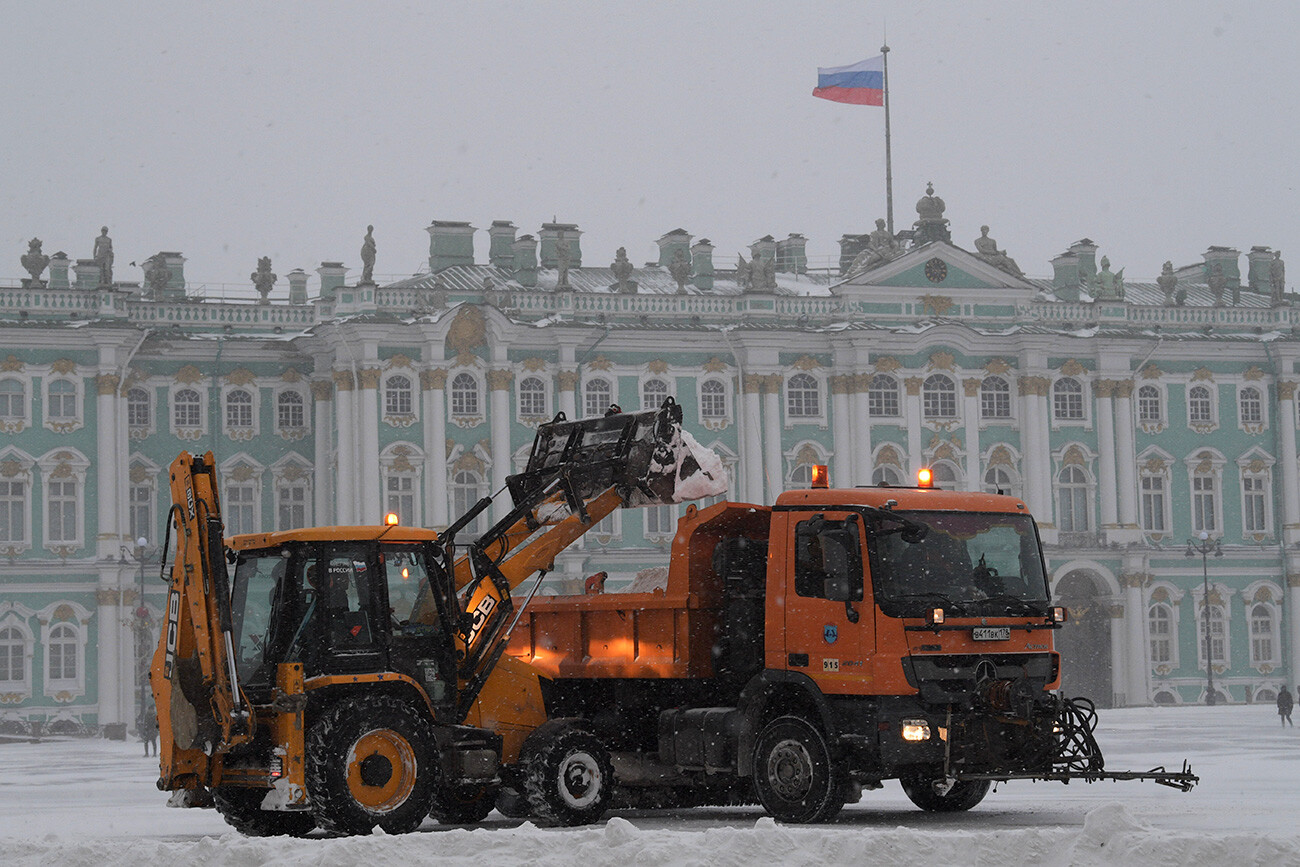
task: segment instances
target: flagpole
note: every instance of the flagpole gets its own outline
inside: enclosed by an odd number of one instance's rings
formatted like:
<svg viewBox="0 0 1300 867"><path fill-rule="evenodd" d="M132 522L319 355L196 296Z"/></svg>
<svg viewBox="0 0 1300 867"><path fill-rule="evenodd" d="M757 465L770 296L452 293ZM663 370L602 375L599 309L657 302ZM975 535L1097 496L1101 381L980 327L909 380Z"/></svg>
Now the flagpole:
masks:
<svg viewBox="0 0 1300 867"><path fill-rule="evenodd" d="M887 199L887 230L892 238L894 234L893 204L892 191L892 171L890 125L888 74L888 56L889 48L886 43L881 49L883 57L883 99L885 114L886 177Z"/></svg>

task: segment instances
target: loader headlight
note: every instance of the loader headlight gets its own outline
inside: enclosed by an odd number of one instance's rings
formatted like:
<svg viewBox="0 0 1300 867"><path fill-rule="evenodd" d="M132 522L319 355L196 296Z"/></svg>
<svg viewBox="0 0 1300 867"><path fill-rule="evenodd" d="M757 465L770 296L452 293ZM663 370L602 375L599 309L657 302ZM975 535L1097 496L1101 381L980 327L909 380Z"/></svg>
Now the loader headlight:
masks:
<svg viewBox="0 0 1300 867"><path fill-rule="evenodd" d="M911 719L909 720L903 720L901 724L901 733L903 740L911 742L921 742L929 740L931 736L931 732L930 727L927 721L923 719Z"/></svg>

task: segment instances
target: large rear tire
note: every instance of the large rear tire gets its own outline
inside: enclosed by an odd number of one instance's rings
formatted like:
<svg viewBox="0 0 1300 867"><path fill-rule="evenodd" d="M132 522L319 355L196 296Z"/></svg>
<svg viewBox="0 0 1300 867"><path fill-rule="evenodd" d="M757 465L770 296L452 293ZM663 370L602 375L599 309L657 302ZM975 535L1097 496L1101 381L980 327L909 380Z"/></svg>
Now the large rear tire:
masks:
<svg viewBox="0 0 1300 867"><path fill-rule="evenodd" d="M943 794L935 790L935 783L940 780L941 774L933 771L911 771L900 776L900 782L907 797L918 807L928 812L958 812L970 810L984 799L991 787L991 780L974 780L957 782Z"/></svg>
<svg viewBox="0 0 1300 867"><path fill-rule="evenodd" d="M223 787L212 791L214 806L227 823L244 835L258 837L283 836L301 837L316 829L316 819L310 811L271 811L261 809L261 804L269 790L232 787Z"/></svg>
<svg viewBox="0 0 1300 867"><path fill-rule="evenodd" d="M376 825L391 835L414 831L431 811L439 773L434 736L427 718L407 703L388 695L342 702L331 708L312 726L307 738L306 784L319 826L328 831L349 835L368 834Z"/></svg>
<svg viewBox="0 0 1300 867"><path fill-rule="evenodd" d="M611 800L615 781L613 767L608 752L596 737L589 732L570 726L561 726L551 729L539 728L526 744L523 762L523 793L533 815L546 825L574 826L595 823L605 814Z"/></svg>
<svg viewBox="0 0 1300 867"><path fill-rule="evenodd" d="M497 786L455 786L439 788L435 793L431 816L441 824L472 824L480 822L491 812L497 802Z"/></svg>
<svg viewBox="0 0 1300 867"><path fill-rule="evenodd" d="M784 716L771 721L761 732L756 742L753 762L755 787L763 807L777 820L786 823L816 823L830 821L844 806L843 786L834 766L829 747L820 729L801 717Z"/></svg>

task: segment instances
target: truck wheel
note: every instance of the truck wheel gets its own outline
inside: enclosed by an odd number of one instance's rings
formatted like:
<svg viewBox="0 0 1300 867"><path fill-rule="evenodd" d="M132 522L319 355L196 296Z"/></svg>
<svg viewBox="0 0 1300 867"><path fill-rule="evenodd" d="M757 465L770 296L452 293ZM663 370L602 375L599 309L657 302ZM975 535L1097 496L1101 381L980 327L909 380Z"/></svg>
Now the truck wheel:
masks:
<svg viewBox="0 0 1300 867"><path fill-rule="evenodd" d="M430 814L434 819L443 824L470 824L480 822L494 809L497 798L497 789L493 786L454 786L439 788L435 793Z"/></svg>
<svg viewBox="0 0 1300 867"><path fill-rule="evenodd" d="M819 729L804 719L796 716L784 716L774 720L763 729L756 742L753 764L755 787L763 807L777 820L789 823L810 823L825 822L837 815L844 805L843 788L835 771L827 742Z"/></svg>
<svg viewBox="0 0 1300 867"><path fill-rule="evenodd" d="M278 836L304 836L316 828L316 820L310 811L271 811L261 809L261 803L269 790L234 787L222 787L213 791L214 806L228 824L244 835L257 837Z"/></svg>
<svg viewBox="0 0 1300 867"><path fill-rule="evenodd" d="M524 794L532 813L545 824L573 826L594 823L602 817L610 803L614 782L614 772L608 752L594 735L580 729L566 726L549 732L537 731L544 735L536 744L526 745L527 756L524 760L523 778Z"/></svg>
<svg viewBox="0 0 1300 867"><path fill-rule="evenodd" d="M511 819L522 819L531 816L531 809L525 796L514 788L503 787L498 790L495 807L504 816Z"/></svg>
<svg viewBox="0 0 1300 867"><path fill-rule="evenodd" d="M975 780L956 782L945 794L938 794L933 785L941 776L940 772L928 771L911 771L900 776L900 782L906 795L917 807L929 812L957 812L969 810L981 802L992 786L990 780Z"/></svg>
<svg viewBox="0 0 1300 867"><path fill-rule="evenodd" d="M390 696L376 696L364 700L342 701L325 713L311 729L307 737L306 785L320 827L332 832L351 835L367 834L377 825L390 835L414 831L431 811L439 771L433 733L427 719L408 704Z"/></svg>

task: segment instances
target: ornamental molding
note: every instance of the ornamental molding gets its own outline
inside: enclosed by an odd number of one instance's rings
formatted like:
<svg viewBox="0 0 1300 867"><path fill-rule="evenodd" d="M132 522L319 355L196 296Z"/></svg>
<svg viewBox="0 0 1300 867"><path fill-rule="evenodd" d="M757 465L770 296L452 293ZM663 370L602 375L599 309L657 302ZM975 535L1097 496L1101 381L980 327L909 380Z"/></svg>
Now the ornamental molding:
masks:
<svg viewBox="0 0 1300 867"><path fill-rule="evenodd" d="M457 355L457 363L463 365L472 363L475 349L486 344L487 340L486 318L477 305L461 305L448 331L446 343Z"/></svg>
<svg viewBox="0 0 1300 867"><path fill-rule="evenodd" d="M1214 382L1214 375L1210 370L1204 367L1200 367L1193 371L1191 378L1191 382L1203 381Z"/></svg>
<svg viewBox="0 0 1300 867"><path fill-rule="evenodd" d="M1113 380L1105 379L1097 379L1092 384L1094 398L1099 399L1110 399L1114 394L1117 383Z"/></svg>
<svg viewBox="0 0 1300 867"><path fill-rule="evenodd" d="M852 374L835 374L828 378L831 393L846 395L853 392L854 378Z"/></svg>
<svg viewBox="0 0 1300 867"><path fill-rule="evenodd" d="M1004 359L999 357L992 359L986 363L984 369L987 373L997 375L1002 375L1006 374L1012 370L1012 366Z"/></svg>
<svg viewBox="0 0 1300 867"><path fill-rule="evenodd" d="M382 373L381 368L363 368L359 371L360 389L371 390L378 389Z"/></svg>
<svg viewBox="0 0 1300 867"><path fill-rule="evenodd" d="M998 445L991 451L987 462L989 467L1000 466L1005 466L1014 468L1014 462L1013 457L1009 449L1003 445Z"/></svg>
<svg viewBox="0 0 1300 867"><path fill-rule="evenodd" d="M249 385L254 383L256 378L253 372L245 367L240 367L231 371L225 378L226 385L236 386Z"/></svg>
<svg viewBox="0 0 1300 867"><path fill-rule="evenodd" d="M413 360L408 356L402 353L397 353L388 359L386 367L390 370L397 368L414 368Z"/></svg>
<svg viewBox="0 0 1300 867"><path fill-rule="evenodd" d="M321 380L312 380L310 383L310 391L314 400L319 401L327 401L332 399L334 386L333 381Z"/></svg>
<svg viewBox="0 0 1300 867"><path fill-rule="evenodd" d="M491 369L487 371L487 378L489 390L494 391L508 391L511 387L514 381L515 375L514 371L508 368L503 368L499 369Z"/></svg>
<svg viewBox="0 0 1300 867"><path fill-rule="evenodd" d="M1154 364L1148 364L1139 372L1139 376L1143 379L1159 379L1165 374L1159 367Z"/></svg>
<svg viewBox="0 0 1300 867"><path fill-rule="evenodd" d="M613 361L601 354L588 363L588 367L594 370L609 371L613 369L614 365Z"/></svg>
<svg viewBox="0 0 1300 867"><path fill-rule="evenodd" d="M1087 368L1080 362L1072 357L1061 366L1060 371L1064 376L1078 377L1088 373Z"/></svg>
<svg viewBox="0 0 1300 867"><path fill-rule="evenodd" d="M648 373L660 375L666 374L669 368L668 364L663 359L654 359L647 363L646 368Z"/></svg>
<svg viewBox="0 0 1300 867"><path fill-rule="evenodd" d="M920 377L908 377L904 379L904 384L907 395L912 396L919 395L922 387L923 381Z"/></svg>
<svg viewBox="0 0 1300 867"><path fill-rule="evenodd" d="M1115 385L1115 397L1126 399L1131 397L1134 389L1134 383L1130 380L1118 380Z"/></svg>
<svg viewBox="0 0 1300 867"><path fill-rule="evenodd" d="M794 461L794 466L813 465L819 464L820 459L820 455L816 449L811 445L806 443L800 447L795 456Z"/></svg>
<svg viewBox="0 0 1300 867"><path fill-rule="evenodd" d="M352 373L346 370L334 370L332 374L333 383L337 391L352 391L355 387L355 382Z"/></svg>
<svg viewBox="0 0 1300 867"><path fill-rule="evenodd" d="M1062 466L1069 466L1073 465L1086 467L1088 462L1085 454L1082 448L1076 444L1068 447L1061 460Z"/></svg>
<svg viewBox="0 0 1300 867"><path fill-rule="evenodd" d="M761 391L765 394L779 394L781 390L784 379L781 374L769 374L762 376Z"/></svg>
<svg viewBox="0 0 1300 867"><path fill-rule="evenodd" d="M537 372L545 370L547 366L547 362L544 358L534 356L524 359L521 363L521 367L524 371L531 372Z"/></svg>
<svg viewBox="0 0 1300 867"><path fill-rule="evenodd" d="M882 465L887 465L898 468L902 468L902 461L898 450L892 445L885 445L877 452L876 462L877 466Z"/></svg>
<svg viewBox="0 0 1300 867"><path fill-rule="evenodd" d="M282 382L291 383L295 383L305 380L304 375L292 366L285 369L280 378Z"/></svg>
<svg viewBox="0 0 1300 867"><path fill-rule="evenodd" d="M1265 375L1265 372L1257 366L1251 365L1243 374L1243 379L1247 381L1258 381L1263 379Z"/></svg>
<svg viewBox="0 0 1300 867"><path fill-rule="evenodd" d="M952 308L956 306L952 298L945 295L938 295L926 294L921 297L922 310L926 314L936 316L945 316Z"/></svg>
<svg viewBox="0 0 1300 867"><path fill-rule="evenodd" d="M65 376L75 374L77 366L75 361L67 358L61 358L56 360L52 363L50 368L52 373Z"/></svg>
<svg viewBox="0 0 1300 867"><path fill-rule="evenodd" d="M1133 571L1131 572L1122 572L1119 577L1122 586L1132 588L1139 588L1149 585L1155 580L1155 576L1151 573L1142 571Z"/></svg>
<svg viewBox="0 0 1300 867"><path fill-rule="evenodd" d="M758 374L744 374L742 387L745 394L756 394L761 392L765 376Z"/></svg>
<svg viewBox="0 0 1300 867"><path fill-rule="evenodd" d="M879 373L891 373L901 368L902 364L897 358L890 356L883 356L876 360L874 366L875 371Z"/></svg>
<svg viewBox="0 0 1300 867"><path fill-rule="evenodd" d="M806 353L794 361L792 366L796 369L804 371L815 370L824 366L819 361Z"/></svg>
<svg viewBox="0 0 1300 867"><path fill-rule="evenodd" d="M248 464L242 462L233 467L228 474L231 479L238 482L246 482L254 479L256 475L254 468Z"/></svg>
<svg viewBox="0 0 1300 867"><path fill-rule="evenodd" d="M1278 400L1293 400L1296 392L1297 383L1293 381L1287 381L1283 380L1277 382Z"/></svg>
<svg viewBox="0 0 1300 867"><path fill-rule="evenodd" d="M96 390L97 394L103 396L112 395L116 394L120 382L120 378L117 374L107 373L95 376Z"/></svg>
<svg viewBox="0 0 1300 867"><path fill-rule="evenodd" d="M9 354L0 364L0 372L23 372L25 368L24 363L18 359L14 354Z"/></svg>
<svg viewBox="0 0 1300 867"><path fill-rule="evenodd" d="M174 382L180 384L191 385L202 381L204 377L203 373L195 365L188 364L181 367L174 375Z"/></svg>
<svg viewBox="0 0 1300 867"><path fill-rule="evenodd" d="M712 373L723 372L728 369L728 365L717 356L713 356L702 365L702 369L706 372Z"/></svg>
<svg viewBox="0 0 1300 867"><path fill-rule="evenodd" d="M421 371L419 376L421 389L425 391L436 390L445 390L448 377L448 370L443 368L433 368Z"/></svg>
<svg viewBox="0 0 1300 867"><path fill-rule="evenodd" d="M452 472L467 471L471 471L481 475L486 471L486 463L474 453L472 449L467 449L451 466Z"/></svg>
<svg viewBox="0 0 1300 867"><path fill-rule="evenodd" d="M150 472L143 464L137 463L132 463L129 471L128 478L132 483L137 485L148 480L151 476Z"/></svg>
<svg viewBox="0 0 1300 867"><path fill-rule="evenodd" d="M577 371L571 370L560 370L557 375L557 379L560 389L564 391L575 391L579 380L579 375Z"/></svg>
<svg viewBox="0 0 1300 867"><path fill-rule="evenodd" d="M951 371L955 369L955 358L953 354L945 351L934 352L929 358L927 365L927 370L946 370Z"/></svg>
<svg viewBox="0 0 1300 867"><path fill-rule="evenodd" d="M962 379L963 390L966 397L978 397L983 384L983 379L976 377Z"/></svg>

